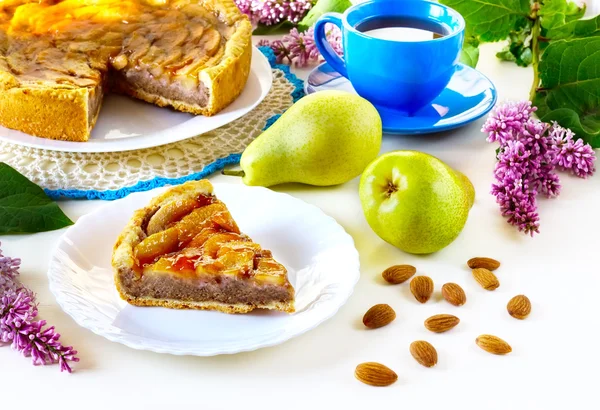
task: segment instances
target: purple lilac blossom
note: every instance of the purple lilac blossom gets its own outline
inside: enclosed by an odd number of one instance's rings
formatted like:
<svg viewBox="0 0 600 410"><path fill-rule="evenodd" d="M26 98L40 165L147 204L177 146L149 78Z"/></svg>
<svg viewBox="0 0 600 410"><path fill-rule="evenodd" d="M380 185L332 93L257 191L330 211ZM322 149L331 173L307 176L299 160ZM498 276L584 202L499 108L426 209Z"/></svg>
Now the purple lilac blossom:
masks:
<svg viewBox="0 0 600 410"><path fill-rule="evenodd" d="M282 40L286 45L287 43L290 53L290 59L293 60L297 67L306 67L310 61L318 61L319 53L314 40L313 31L312 27L305 32L301 33L295 28L291 29L289 34L284 36Z"/></svg>
<svg viewBox="0 0 600 410"><path fill-rule="evenodd" d="M249 16L253 23L261 23L268 26L277 24L286 21L296 24L302 19L313 6L312 0L234 0L241 12Z"/></svg>
<svg viewBox="0 0 600 410"><path fill-rule="evenodd" d="M77 351L70 346L63 346L60 341L60 334L56 332L54 327L43 328L47 325L45 320L35 320L38 314L37 305L35 301L35 294L20 283L17 278L19 274L20 260L4 256L0 248L0 344L10 344L12 348L27 357L31 357L34 365L42 365L59 363L61 371L72 372L68 362L76 362L80 360L76 357Z"/></svg>
<svg viewBox="0 0 600 410"><path fill-rule="evenodd" d="M294 64L298 67L305 67L310 64L319 62L322 58L315 43L314 34L314 28L312 27L304 32L300 32L295 28L291 29L290 33L286 35L280 40L269 41L264 39L259 41L259 46L268 46L272 48L277 59L278 63ZM326 30L328 40L336 53L343 56L343 51L341 43L341 35L339 30L336 26L328 24Z"/></svg>
<svg viewBox="0 0 600 410"><path fill-rule="evenodd" d="M342 36L341 31L336 25L329 23L325 25L326 36L328 41L331 45L333 49L338 55L343 56Z"/></svg>
<svg viewBox="0 0 600 410"><path fill-rule="evenodd" d="M488 142L497 142L500 146L494 173L496 181L492 186L492 193L500 207L502 215L508 217L508 222L529 235L539 232L539 216L537 212L536 196L540 193L550 198L559 196L561 185L555 168L568 171L582 178L592 175L595 171L594 163L596 158L593 149L581 139L575 141L573 132L556 124L551 125L530 117L536 110L528 100L520 102L508 102L498 107L487 119L481 131L488 134Z"/></svg>
<svg viewBox="0 0 600 410"><path fill-rule="evenodd" d="M583 140L579 139L575 142L573 132L560 126L554 122L550 131L549 138L550 149L552 157L552 163L557 166L562 170L569 171L573 174L581 178L586 178L594 174L596 156L594 151L588 144L584 144Z"/></svg>

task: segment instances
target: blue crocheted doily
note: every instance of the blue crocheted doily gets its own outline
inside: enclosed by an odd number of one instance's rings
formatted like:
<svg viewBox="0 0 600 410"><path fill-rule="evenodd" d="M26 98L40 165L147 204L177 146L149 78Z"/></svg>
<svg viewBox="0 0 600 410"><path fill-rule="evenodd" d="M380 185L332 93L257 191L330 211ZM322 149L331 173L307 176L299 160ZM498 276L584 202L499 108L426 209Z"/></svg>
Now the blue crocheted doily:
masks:
<svg viewBox="0 0 600 410"><path fill-rule="evenodd" d="M160 187L167 185L175 185L192 180L198 180L206 177L215 172L222 170L225 166L239 163L241 154L231 154L228 156L217 160L207 165L199 172L178 178L155 177L154 179L139 182L132 186L113 190L100 191L96 190L60 189L55 190L45 189L46 194L54 199L66 198L73 199L92 199L113 200L125 197L131 193L145 191ZM294 90L291 94L294 102L304 96L303 82L290 72L290 67L286 65L277 64L275 56L271 48L267 47L259 47L260 51L266 56L270 63L271 67L282 70L285 74L286 79L294 86ZM264 129L270 127L282 114L277 114L268 119Z"/></svg>

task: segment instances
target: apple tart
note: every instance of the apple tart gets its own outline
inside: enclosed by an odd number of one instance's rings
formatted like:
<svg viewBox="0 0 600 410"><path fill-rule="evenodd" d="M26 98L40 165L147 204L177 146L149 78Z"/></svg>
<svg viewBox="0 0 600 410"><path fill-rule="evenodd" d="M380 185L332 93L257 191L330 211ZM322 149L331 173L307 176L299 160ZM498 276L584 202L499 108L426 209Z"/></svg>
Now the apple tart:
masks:
<svg viewBox="0 0 600 410"><path fill-rule="evenodd" d="M241 232L224 203L215 197L212 185L206 180L200 180L174 187L154 199L144 208L136 211L115 244L112 259L116 286L122 298L133 305L144 306L161 306L178 309L207 309L230 313L245 313L257 308L294 312L294 290L288 279L285 267L274 259L272 253L264 249Z"/></svg>
<svg viewBox="0 0 600 410"><path fill-rule="evenodd" d="M40 137L73 141L87 141L99 114L104 94L114 91L160 106L170 106L177 110L195 114L214 115L237 98L246 84L251 64L251 23L238 9L233 0L0 0L0 125Z"/></svg>

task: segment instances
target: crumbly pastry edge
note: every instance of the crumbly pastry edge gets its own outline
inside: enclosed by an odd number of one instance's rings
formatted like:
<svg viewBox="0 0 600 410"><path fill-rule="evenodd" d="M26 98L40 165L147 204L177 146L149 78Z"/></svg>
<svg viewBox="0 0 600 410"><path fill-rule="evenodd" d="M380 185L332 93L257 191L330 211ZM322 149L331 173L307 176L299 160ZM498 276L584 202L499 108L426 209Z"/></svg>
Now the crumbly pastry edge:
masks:
<svg viewBox="0 0 600 410"><path fill-rule="evenodd" d="M93 118L89 120L89 99L92 92L91 88L63 88L41 87L32 88L22 87L15 78L6 73L0 77L0 125L32 135L50 139L83 142L88 140L93 126L97 118L99 110L95 113ZM47 120L52 117L52 121Z"/></svg>
<svg viewBox="0 0 600 410"><path fill-rule="evenodd" d="M118 288L120 295L124 300L133 305L146 307L151 306L157 306L175 309L215 310L225 313L232 314L248 313L256 309L264 309L281 311L291 313L295 312L293 302L286 303L278 302L273 302L259 306L243 304L226 304L218 302L205 302L181 301L169 299L160 299L148 297L133 297L123 292Z"/></svg>
<svg viewBox="0 0 600 410"><path fill-rule="evenodd" d="M262 305L232 304L226 304L218 302L204 302L182 301L167 299L161 299L149 297L135 297L129 294L122 284L121 277L131 273L135 264L134 248L147 236L142 227L155 212L163 205L179 198L183 199L193 195L205 194L210 196L213 192L213 185L207 180L185 182L181 185L172 187L162 194L152 199L147 206L134 212L132 217L119 236L113 248L112 261L114 272L114 281L118 292L122 299L133 305L140 306L158 306L176 309L215 310L225 313L247 313L257 308L275 310L291 313L295 312L294 300L287 303L279 302L272 302Z"/></svg>
<svg viewBox="0 0 600 410"><path fill-rule="evenodd" d="M210 100L204 115L212 115L226 107L240 95L245 86L251 69L252 49L252 26L247 16L241 13L233 0L204 0L204 4L222 17L230 24L236 24L236 29L233 35L226 43L224 58L220 64L209 68L201 72L199 79L211 91Z"/></svg>

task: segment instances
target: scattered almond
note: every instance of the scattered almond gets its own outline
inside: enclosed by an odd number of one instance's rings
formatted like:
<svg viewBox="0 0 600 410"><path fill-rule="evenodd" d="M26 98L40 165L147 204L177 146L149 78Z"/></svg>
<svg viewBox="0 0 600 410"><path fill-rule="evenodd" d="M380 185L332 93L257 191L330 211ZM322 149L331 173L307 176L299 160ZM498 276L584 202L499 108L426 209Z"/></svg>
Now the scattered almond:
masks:
<svg viewBox="0 0 600 410"><path fill-rule="evenodd" d="M507 305L507 309L509 314L513 317L522 320L526 318L530 314L531 310L531 303L529 299L524 295L517 295L510 300Z"/></svg>
<svg viewBox="0 0 600 410"><path fill-rule="evenodd" d="M416 341L410 344L410 352L417 362L426 367L432 367L437 364L438 357L436 349L429 343L425 341Z"/></svg>
<svg viewBox="0 0 600 410"><path fill-rule="evenodd" d="M458 284L452 283L447 283L442 286L442 294L445 300L451 304L455 306L463 306L466 302L466 295L464 291Z"/></svg>
<svg viewBox="0 0 600 410"><path fill-rule="evenodd" d="M511 346L505 341L496 336L484 334L479 336L476 340L476 344L481 348L486 351L493 354L499 355L503 355L512 352Z"/></svg>
<svg viewBox="0 0 600 410"><path fill-rule="evenodd" d="M430 298L433 292L434 288L434 283L432 279L426 276L416 276L411 280L410 284L410 288L411 292L417 300L421 303L426 303Z"/></svg>
<svg viewBox="0 0 600 410"><path fill-rule="evenodd" d="M484 268L477 268L472 271L474 279L485 289L492 291L498 288L500 284L496 275L489 270Z"/></svg>
<svg viewBox="0 0 600 410"><path fill-rule="evenodd" d="M416 272L416 267L409 265L396 265L390 267L383 271L382 275L384 279L388 282L392 284L399 284L404 282L411 278Z"/></svg>
<svg viewBox="0 0 600 410"><path fill-rule="evenodd" d="M500 265L500 262L494 259L485 257L476 257L469 260L467 263L470 269L483 268L487 269L491 271L498 269Z"/></svg>
<svg viewBox="0 0 600 410"><path fill-rule="evenodd" d="M374 386L387 386L392 384L397 381L398 377L394 371L382 364L374 362L368 362L357 365L355 372L355 377L360 381L366 384Z"/></svg>
<svg viewBox="0 0 600 410"><path fill-rule="evenodd" d="M382 327L392 322L396 317L395 311L387 304L377 304L372 307L367 311L363 317L363 324L367 327L372 329Z"/></svg>
<svg viewBox="0 0 600 410"><path fill-rule="evenodd" d="M438 314L431 317L425 320L424 324L427 329L433 332L438 333L442 333L447 331L459 324L460 320L458 317L448 314Z"/></svg>

